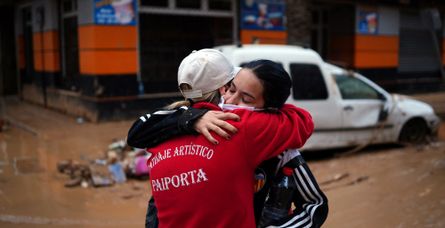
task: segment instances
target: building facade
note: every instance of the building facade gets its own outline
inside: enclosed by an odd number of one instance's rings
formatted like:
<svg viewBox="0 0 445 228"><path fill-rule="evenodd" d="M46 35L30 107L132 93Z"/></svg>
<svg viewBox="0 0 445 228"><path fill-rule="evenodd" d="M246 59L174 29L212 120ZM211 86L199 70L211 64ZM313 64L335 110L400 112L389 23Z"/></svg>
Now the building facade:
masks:
<svg viewBox="0 0 445 228"><path fill-rule="evenodd" d="M182 58L193 50L225 44L265 43L302 45L313 48L329 61L357 70L391 91L401 91L416 92L441 89L445 78L443 71L445 53L444 4L439 1L425 1L403 0L398 1L282 0L55 0L23 0L19 1L8 1L0 6L5 24L1 29L2 56L14 56L14 58L0 58L2 69L10 69L2 74L2 87L2 94L18 93L22 99L94 121L134 117L144 112L167 104L179 98L176 81L177 68Z"/></svg>

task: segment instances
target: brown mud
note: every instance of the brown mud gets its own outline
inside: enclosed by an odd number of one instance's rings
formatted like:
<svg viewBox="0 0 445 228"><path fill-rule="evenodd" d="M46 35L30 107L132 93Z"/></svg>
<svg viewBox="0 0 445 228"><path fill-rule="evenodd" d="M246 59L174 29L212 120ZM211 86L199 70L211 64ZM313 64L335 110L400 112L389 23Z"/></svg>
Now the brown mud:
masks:
<svg viewBox="0 0 445 228"><path fill-rule="evenodd" d="M68 180L67 176L57 172L56 165L58 161L65 159L73 159L84 162L103 156L106 149L113 139L124 139L132 121L104 123L78 123L75 118L32 105L18 102L9 102L7 106L2 106L0 115L9 123L0 134L0 227L143 227L147 203L150 193L148 181L130 180L126 183L110 187L96 188L65 188L64 183ZM388 146L368 148L348 156L337 156L333 153L321 158L311 159L309 154L309 164L329 199L330 213L324 227L445 227L445 124L441 124L439 141L423 146Z"/></svg>

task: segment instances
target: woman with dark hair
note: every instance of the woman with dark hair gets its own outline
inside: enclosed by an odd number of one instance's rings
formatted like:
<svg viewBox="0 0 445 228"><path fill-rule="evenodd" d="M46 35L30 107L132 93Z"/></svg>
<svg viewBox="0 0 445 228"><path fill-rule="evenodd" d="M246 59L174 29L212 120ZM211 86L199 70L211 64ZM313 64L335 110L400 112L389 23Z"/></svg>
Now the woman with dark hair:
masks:
<svg viewBox="0 0 445 228"><path fill-rule="evenodd" d="M250 107L245 107L231 111L240 117L239 121L230 123L239 130L230 140L220 140L218 144L209 143L203 135L187 135L171 139L147 149L152 155L148 163L151 169L150 174L150 182L158 213L159 227L255 227L255 222L253 206L253 177L255 169L261 162L279 154L283 149L301 147L313 132L313 122L308 112L291 105L283 105L290 92L290 86L286 85L287 96L276 100L272 109L282 108L274 113L256 112L247 109L264 108L264 102L263 95L265 91L262 83L268 83L258 78L252 69L242 69L238 72L222 54L216 50L204 49L189 55L182 62L178 71L178 84L182 93L194 108L221 110L217 105L215 97L221 96L225 97L226 84L237 75L230 85L235 87L233 97L239 92L240 100L246 104L258 104ZM279 78L290 77L284 70L276 73ZM270 62L258 66L258 69L269 69L268 65L276 63ZM146 116L139 119L144 122L152 116ZM134 131L130 130L128 139L133 138ZM236 81L238 77L242 78L243 82ZM131 128L137 131L140 127Z"/></svg>
<svg viewBox="0 0 445 228"><path fill-rule="evenodd" d="M254 198L254 206L256 222L262 225L273 225L281 227L319 227L323 224L327 217L328 211L328 200L324 193L320 189L316 180L308 166L298 150L289 148L279 156L270 159L260 164L257 168L255 177L262 177L262 180L257 180L256 191ZM240 107L254 107L258 110L271 111L278 111L283 105L289 96L289 91L291 87L291 81L287 74L281 65L269 60L256 60L243 65L242 71L246 71L254 75L261 82L262 88L258 88L250 92L244 88L254 88L250 83L255 77L245 77L249 74L238 74L232 81L229 88L222 98L233 108ZM265 200L268 195L272 182L278 171L284 167L293 168L293 178L289 179L293 181L298 188L294 193L292 199L295 206L293 213L281 219L274 221L269 221L264 214L263 209ZM196 123L195 128L198 132L205 132L210 129L208 120L200 122L199 119ZM207 133L209 140L214 140L210 133ZM216 123L217 119L210 123ZM262 91L261 95L258 91Z"/></svg>
<svg viewBox="0 0 445 228"><path fill-rule="evenodd" d="M259 103L245 103L242 98L243 97L241 93L235 93L237 83L245 83L244 77L238 77L231 85L225 96L231 98L224 100L228 103L244 106L254 106L258 108L263 108L266 110L276 110L282 107L290 94L290 90L292 84L289 76L280 64L269 60L256 60L243 65L243 70L250 70L258 79L263 87L261 96L258 97L265 101L258 104Z"/></svg>

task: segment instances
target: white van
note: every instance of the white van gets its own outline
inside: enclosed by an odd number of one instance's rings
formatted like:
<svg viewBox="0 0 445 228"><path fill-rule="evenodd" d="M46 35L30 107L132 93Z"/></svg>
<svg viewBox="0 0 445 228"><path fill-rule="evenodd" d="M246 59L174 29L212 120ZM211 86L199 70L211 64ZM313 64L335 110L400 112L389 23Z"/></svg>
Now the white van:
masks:
<svg viewBox="0 0 445 228"><path fill-rule="evenodd" d="M439 126L440 121L430 105L401 95L392 95L360 74L333 65L323 61L319 54L312 50L296 46L282 45L228 45L214 47L226 55L234 64L239 66L256 59L269 59L282 64L285 70L291 75L293 83L291 94L287 102L307 109L313 117L315 125L314 133L302 149L313 150L382 143L399 142L408 142L417 143L423 141L427 135L436 134Z"/></svg>

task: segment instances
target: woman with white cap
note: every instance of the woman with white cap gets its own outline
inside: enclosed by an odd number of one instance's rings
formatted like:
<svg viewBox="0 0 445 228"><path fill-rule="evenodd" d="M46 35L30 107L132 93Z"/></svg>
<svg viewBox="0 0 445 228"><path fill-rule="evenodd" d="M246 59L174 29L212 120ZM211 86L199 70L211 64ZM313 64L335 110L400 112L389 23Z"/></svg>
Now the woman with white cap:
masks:
<svg viewBox="0 0 445 228"><path fill-rule="evenodd" d="M291 105L283 105L290 92L290 79L286 72L272 63L265 61L258 65L256 69L262 69L276 75L274 80L281 81L282 90L287 91L275 102L269 103L276 113L259 112L243 109L239 109L232 111L239 116L241 120L232 123L239 131L232 136L230 141L220 139L218 145L208 142L203 136L190 135L175 138L148 149L152 156L148 163L151 168L150 178L153 193L158 211L158 215L161 227L255 227L255 222L253 214L253 174L256 166L262 161L277 155L286 148L297 148L302 146L313 130L313 122L308 112ZM226 84L231 81L237 70L230 63L219 51L208 49L204 49L189 55L182 62L178 72L178 82L183 95L194 102L193 107L221 110L217 105L221 95L226 93ZM261 97L265 91L264 82L259 79L253 70L243 69L238 73L237 77L241 77L244 82L237 85L237 90L250 99L244 98L244 102L257 102L259 106L269 104ZM149 117L141 117L141 121ZM129 139L133 137L129 134Z"/></svg>

